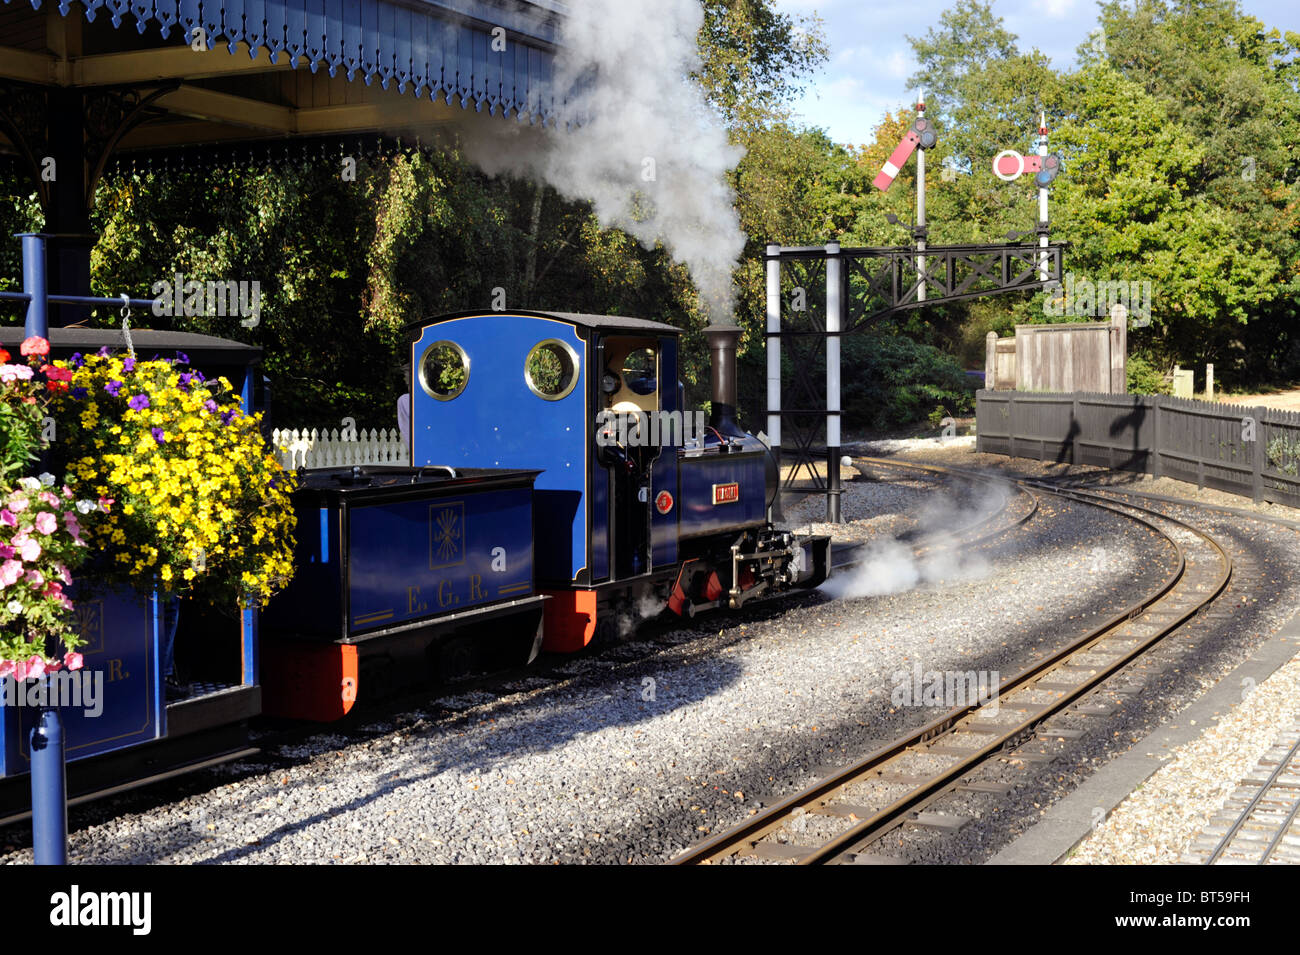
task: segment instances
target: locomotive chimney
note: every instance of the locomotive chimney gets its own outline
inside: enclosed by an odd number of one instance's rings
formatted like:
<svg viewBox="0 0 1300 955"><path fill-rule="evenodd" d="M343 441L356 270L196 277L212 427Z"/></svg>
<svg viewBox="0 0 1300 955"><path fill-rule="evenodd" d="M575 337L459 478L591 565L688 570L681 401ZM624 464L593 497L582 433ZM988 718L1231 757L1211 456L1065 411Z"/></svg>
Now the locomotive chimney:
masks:
<svg viewBox="0 0 1300 955"><path fill-rule="evenodd" d="M723 436L743 436L743 432L735 422L737 393L736 346L742 330L735 324L714 324L706 327L711 355L711 406L710 425Z"/></svg>

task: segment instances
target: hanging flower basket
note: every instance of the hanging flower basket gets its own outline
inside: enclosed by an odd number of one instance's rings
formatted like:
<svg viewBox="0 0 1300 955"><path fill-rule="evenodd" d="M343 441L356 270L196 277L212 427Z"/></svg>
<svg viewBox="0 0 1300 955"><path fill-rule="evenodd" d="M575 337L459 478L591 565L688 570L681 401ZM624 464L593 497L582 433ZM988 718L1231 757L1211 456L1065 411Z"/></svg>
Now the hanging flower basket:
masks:
<svg viewBox="0 0 1300 955"><path fill-rule="evenodd" d="M182 597L202 585L206 595L228 607L260 605L285 585L292 575L294 515L290 497L296 480L270 452L260 432L258 416L245 414L227 379L208 379L188 366L188 358L140 360L106 350L55 364L67 377L67 388L54 395L51 406L59 437L54 450L75 496L114 502L108 513L87 530L86 540L98 557L94 570L97 582Z"/></svg>

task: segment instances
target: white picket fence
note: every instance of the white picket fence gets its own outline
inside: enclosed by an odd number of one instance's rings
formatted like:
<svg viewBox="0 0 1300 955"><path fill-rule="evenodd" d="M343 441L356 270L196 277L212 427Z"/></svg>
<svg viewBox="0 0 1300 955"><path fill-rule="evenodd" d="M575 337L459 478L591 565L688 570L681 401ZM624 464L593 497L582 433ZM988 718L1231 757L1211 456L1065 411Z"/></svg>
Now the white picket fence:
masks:
<svg viewBox="0 0 1300 955"><path fill-rule="evenodd" d="M280 463L287 468L321 468L360 465L409 465L409 454L398 429L387 430L363 429L350 430L343 434L336 428L327 431L315 429L275 429L272 433L272 443Z"/></svg>

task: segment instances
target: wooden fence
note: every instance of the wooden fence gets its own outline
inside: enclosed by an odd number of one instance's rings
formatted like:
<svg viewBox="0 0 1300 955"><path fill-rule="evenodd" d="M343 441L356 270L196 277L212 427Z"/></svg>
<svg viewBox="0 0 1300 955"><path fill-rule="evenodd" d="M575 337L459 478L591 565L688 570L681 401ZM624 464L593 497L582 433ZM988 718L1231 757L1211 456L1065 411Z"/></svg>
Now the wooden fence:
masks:
<svg viewBox="0 0 1300 955"><path fill-rule="evenodd" d="M1000 339L991 331L986 338L986 386L993 390L1005 390L1069 392L1076 391L1119 394L1126 392L1126 324L1123 318L1102 322L1016 325L1014 340Z"/></svg>
<svg viewBox="0 0 1300 955"><path fill-rule="evenodd" d="M1173 397L1082 393L1056 394L982 390L977 393L977 451L1069 464L1091 465L1163 476L1264 501L1300 508L1300 413Z"/></svg>
<svg viewBox="0 0 1300 955"><path fill-rule="evenodd" d="M272 444L278 459L283 466L291 469L299 467L318 468L374 464L381 465L409 465L409 452L397 429L387 430L361 429L347 432L346 437L336 428L328 431L315 429L277 429L272 432Z"/></svg>

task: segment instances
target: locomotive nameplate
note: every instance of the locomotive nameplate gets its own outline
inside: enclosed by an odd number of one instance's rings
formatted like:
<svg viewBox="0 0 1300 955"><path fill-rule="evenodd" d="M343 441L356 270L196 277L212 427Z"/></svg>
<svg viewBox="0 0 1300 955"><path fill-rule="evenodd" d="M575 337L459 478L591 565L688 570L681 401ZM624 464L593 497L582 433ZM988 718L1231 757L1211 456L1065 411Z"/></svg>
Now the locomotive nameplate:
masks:
<svg viewBox="0 0 1300 955"><path fill-rule="evenodd" d="M729 483L712 485L713 504L716 505L727 503L735 503L739 501L740 495L740 489L738 481Z"/></svg>

